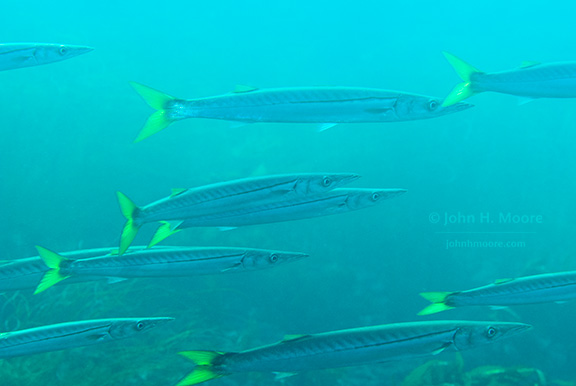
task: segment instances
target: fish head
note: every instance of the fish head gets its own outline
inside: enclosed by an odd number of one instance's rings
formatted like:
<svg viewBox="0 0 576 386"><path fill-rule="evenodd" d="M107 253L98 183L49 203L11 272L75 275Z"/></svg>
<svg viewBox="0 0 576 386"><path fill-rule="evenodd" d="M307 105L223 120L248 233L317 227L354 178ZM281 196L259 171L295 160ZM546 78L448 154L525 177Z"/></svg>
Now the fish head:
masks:
<svg viewBox="0 0 576 386"><path fill-rule="evenodd" d="M267 250L248 250L244 255L242 259L242 266L244 269L251 270L270 268L274 267L278 265L299 260L308 256L308 254L295 252L271 251Z"/></svg>
<svg viewBox="0 0 576 386"><path fill-rule="evenodd" d="M174 318L166 317L158 317L156 318L135 318L117 319L112 322L108 331L111 338L116 339L122 339L136 334L166 323L175 319Z"/></svg>
<svg viewBox="0 0 576 386"><path fill-rule="evenodd" d="M396 197L405 193L407 191L403 189L341 189L340 191L347 193L346 205L350 210L354 210L375 205L382 201Z"/></svg>
<svg viewBox="0 0 576 386"><path fill-rule="evenodd" d="M531 325L520 323L496 322L471 322L461 326L460 325L454 337L454 345L457 350L464 350L482 345L487 344L506 338L510 337L525 331L531 328Z"/></svg>
<svg viewBox="0 0 576 386"><path fill-rule="evenodd" d="M347 184L360 178L359 175L351 173L334 173L330 174L315 174L303 175L299 177L295 189L300 195L317 194L326 192Z"/></svg>
<svg viewBox="0 0 576 386"><path fill-rule="evenodd" d="M402 94L397 100L395 108L396 114L400 120L415 120L432 118L465 110L474 106L468 103L460 102L446 107L442 106L443 99L425 96L406 94Z"/></svg>
<svg viewBox="0 0 576 386"><path fill-rule="evenodd" d="M82 54L87 53L93 50L93 48L85 46L69 45L49 44L44 45L38 45L35 49L34 56L38 64L45 64L59 61L71 58Z"/></svg>

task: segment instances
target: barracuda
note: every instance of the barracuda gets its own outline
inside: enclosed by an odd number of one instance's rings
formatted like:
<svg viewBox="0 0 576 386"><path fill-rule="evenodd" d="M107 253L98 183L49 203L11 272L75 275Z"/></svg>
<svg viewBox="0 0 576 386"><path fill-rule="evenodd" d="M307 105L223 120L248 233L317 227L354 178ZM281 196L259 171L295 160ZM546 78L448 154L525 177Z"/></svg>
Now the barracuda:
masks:
<svg viewBox="0 0 576 386"><path fill-rule="evenodd" d="M41 292L58 283L70 277L103 278L179 277L249 271L270 268L289 262L296 261L308 256L304 253L242 248L159 248L135 251L122 255L112 255L83 259L71 260L45 248L37 247L39 254L49 269L39 284L35 293Z"/></svg>
<svg viewBox="0 0 576 386"><path fill-rule="evenodd" d="M134 142L138 142L169 126L172 122L188 118L204 118L225 120L248 123L261 122L294 123L318 123L322 130L339 123L396 122L432 118L464 110L473 106L468 104L457 104L449 108L442 107L439 98L379 89L343 87L315 87L259 89L241 86L231 93L219 96L195 99L178 99L137 83L130 83L150 106L158 110L149 119Z"/></svg>
<svg viewBox="0 0 576 386"><path fill-rule="evenodd" d="M543 64L532 62L526 62L519 68L500 72L490 73L482 72L452 54L444 52L445 56L464 82L457 85L445 100L443 106L448 107L481 92L490 91L523 97L527 99L544 98L576 98L576 62L562 62Z"/></svg>
<svg viewBox="0 0 576 386"><path fill-rule="evenodd" d="M196 216L185 220L173 227L167 222L160 226L149 245L154 245L182 229L192 227L236 227L304 219L349 212L361 209L375 205L384 200L404 194L407 190L401 189L359 189L335 189L324 194L290 200L269 203L262 205L250 205L234 210L229 210L202 216Z"/></svg>
<svg viewBox="0 0 576 386"><path fill-rule="evenodd" d="M290 336L281 342L275 344L237 353L226 353L210 351L187 351L180 353L197 364L195 370L179 382L177 386L188 386L235 373L250 372L270 372L291 374L312 370L352 366L436 355L444 351L462 351L510 337L528 329L529 325L518 323L459 321L436 321L432 322L403 323L336 331L312 335Z"/></svg>
<svg viewBox="0 0 576 386"><path fill-rule="evenodd" d="M173 320L173 318L118 318L112 319L90 320L57 324L12 332L0 333L0 355L2 359L55 351L102 343L126 338Z"/></svg>
<svg viewBox="0 0 576 386"><path fill-rule="evenodd" d="M297 174L275 175L242 179L208 185L192 189L176 189L171 196L152 203L140 208L122 193L118 192L118 198L121 210L127 221L122 232L120 248L120 254L124 253L131 243L142 225L149 222L163 221L184 220L191 217L229 210L233 210L249 203L256 202L263 204L269 202L313 195L328 191L358 179L359 175L348 173L311 173L307 174Z"/></svg>
<svg viewBox="0 0 576 386"><path fill-rule="evenodd" d="M54 44L32 43L11 43L7 44L0 44L0 71L5 70L9 70L46 64L64 60L92 51L94 48L83 46Z"/></svg>
<svg viewBox="0 0 576 386"><path fill-rule="evenodd" d="M0 292L36 288L44 275L49 269L39 256L13 260L0 264ZM114 248L98 248L94 249L90 249L65 252L61 254L70 260L89 258L99 256L109 256ZM71 283L103 279L102 277L95 277L91 278L85 277L73 277L66 283ZM146 246L135 246L128 249L131 251L146 249ZM172 247L156 247L163 249Z"/></svg>
<svg viewBox="0 0 576 386"><path fill-rule="evenodd" d="M576 298L576 271L565 272L528 276L515 279L509 279L499 280L492 284L477 288L459 292L427 292L420 295L433 303L420 312L419 315L431 314L458 307L469 306L503 306L565 301Z"/></svg>

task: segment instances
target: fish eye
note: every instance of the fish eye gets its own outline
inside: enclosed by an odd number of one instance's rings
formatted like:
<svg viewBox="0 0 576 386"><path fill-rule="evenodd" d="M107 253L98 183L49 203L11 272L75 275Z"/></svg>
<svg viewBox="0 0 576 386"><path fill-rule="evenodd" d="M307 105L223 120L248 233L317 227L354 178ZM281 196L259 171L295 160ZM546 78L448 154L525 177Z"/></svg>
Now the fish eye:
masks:
<svg viewBox="0 0 576 386"><path fill-rule="evenodd" d="M59 53L62 55L63 55L67 54L68 50L66 47L62 47L59 49Z"/></svg>
<svg viewBox="0 0 576 386"><path fill-rule="evenodd" d="M144 329L145 326L143 322L138 322L136 325L136 329L140 331Z"/></svg>
<svg viewBox="0 0 576 386"><path fill-rule="evenodd" d="M488 329L486 331L487 336L490 338L494 337L496 335L497 331L494 327L488 327Z"/></svg>
<svg viewBox="0 0 576 386"><path fill-rule="evenodd" d="M323 186L327 187L331 185L332 181L331 178L327 177L324 177L323 182Z"/></svg>
<svg viewBox="0 0 576 386"><path fill-rule="evenodd" d="M429 103L428 107L430 111L431 111L435 110L438 106L438 102L434 100L431 100Z"/></svg>
<svg viewBox="0 0 576 386"><path fill-rule="evenodd" d="M378 193L373 193L371 197L371 198L373 201L377 201L380 197L380 194Z"/></svg>
<svg viewBox="0 0 576 386"><path fill-rule="evenodd" d="M277 254L271 254L269 258L269 261L272 263L276 263L278 260L279 259Z"/></svg>

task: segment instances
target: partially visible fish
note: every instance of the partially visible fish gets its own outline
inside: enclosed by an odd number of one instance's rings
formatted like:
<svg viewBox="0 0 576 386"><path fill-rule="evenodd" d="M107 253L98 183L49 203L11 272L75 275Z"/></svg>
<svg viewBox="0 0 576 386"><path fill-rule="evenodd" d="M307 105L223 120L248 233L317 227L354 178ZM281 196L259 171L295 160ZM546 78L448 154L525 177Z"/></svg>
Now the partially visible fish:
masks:
<svg viewBox="0 0 576 386"><path fill-rule="evenodd" d="M9 70L46 64L64 60L83 54L90 52L93 48L85 46L37 43L10 43L6 44L0 44L0 71L5 70Z"/></svg>
<svg viewBox="0 0 576 386"><path fill-rule="evenodd" d="M433 303L421 311L418 315L427 315L458 307L469 306L503 306L567 301L576 298L576 271L563 272L522 277L515 279L507 279L499 280L492 284L477 288L458 292L429 292L421 293L421 296Z"/></svg>
<svg viewBox="0 0 576 386"><path fill-rule="evenodd" d="M101 278L112 278L117 279L151 277L180 277L250 271L271 268L289 262L296 261L308 256L304 253L242 248L180 248L176 247L139 250L120 255L112 255L72 260L42 247L37 247L39 254L49 270L38 285L35 293L39 293L60 282L70 277Z"/></svg>
<svg viewBox="0 0 576 386"><path fill-rule="evenodd" d="M102 343L126 338L173 320L173 318L125 318L90 320L57 324L17 331L0 333L0 355L1 359L61 350Z"/></svg>
<svg viewBox="0 0 576 386"><path fill-rule="evenodd" d="M36 288L44 275L49 269L39 256L12 260L4 264L0 265L0 292ZM80 259L113 254L113 248L99 248L93 249L80 250L62 253L62 255L69 259ZM70 279L70 283L91 280L90 278L75 277ZM130 247L129 251L141 250L147 248L144 246ZM91 278L94 280L103 278ZM162 247L163 249L172 247Z"/></svg>
<svg viewBox="0 0 576 386"><path fill-rule="evenodd" d="M235 209L251 203L264 203L313 195L328 191L358 179L360 175L349 173L306 173L298 174L274 175L241 179L208 185L190 189L176 189L171 196L154 202L141 208L136 205L126 196L118 191L118 198L122 213L127 220L122 232L120 248L120 254L124 253L131 243L142 225L149 222L182 220L191 217Z"/></svg>
<svg viewBox="0 0 576 386"><path fill-rule="evenodd" d="M247 123L262 122L291 123L316 123L323 130L340 123L395 122L433 118L467 109L473 105L461 103L448 108L441 106L443 100L433 97L380 89L344 87L313 87L257 89L252 87L240 86L232 93L219 96L194 99L180 99L170 96L146 86L133 82L132 85L151 107L157 110L149 119L134 142L138 142L168 127L172 122L188 118L207 118Z"/></svg>
<svg viewBox="0 0 576 386"><path fill-rule="evenodd" d="M233 210L228 210L210 214L191 217L186 219L175 226L171 226L169 222L165 222L158 229L149 245L152 246L184 228L195 227L217 227L226 228L305 219L349 212L373 206L384 200L396 197L405 193L405 189L366 189L338 188L323 194L289 200L271 202L262 205L256 203Z"/></svg>
<svg viewBox="0 0 576 386"><path fill-rule="evenodd" d="M535 62L526 62L516 69L492 73L486 73L479 70L450 53L444 52L444 54L457 73L464 82L457 85L444 101L443 106L448 107L456 104L478 93L490 91L514 95L527 99L544 98L576 98L576 62L561 62L542 64Z"/></svg>
<svg viewBox="0 0 576 386"><path fill-rule="evenodd" d="M462 351L510 337L529 329L530 325L519 323L463 321L435 321L425 322L402 323L352 329L309 335L289 336L279 343L241 352L226 353L213 351L187 351L179 353L197 364L193 372L180 381L177 386L189 386L228 375L245 372L274 372L283 375L290 375L305 371L352 366L417 358L436 355L444 351Z"/></svg>

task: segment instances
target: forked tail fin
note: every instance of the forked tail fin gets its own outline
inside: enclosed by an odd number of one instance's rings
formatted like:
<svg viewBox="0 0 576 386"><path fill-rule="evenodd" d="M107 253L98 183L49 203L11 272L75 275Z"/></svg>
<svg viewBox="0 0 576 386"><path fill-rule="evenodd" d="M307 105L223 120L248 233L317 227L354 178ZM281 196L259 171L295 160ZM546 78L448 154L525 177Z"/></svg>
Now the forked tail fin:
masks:
<svg viewBox="0 0 576 386"><path fill-rule="evenodd" d="M157 110L148 119L146 123L134 141L136 143L168 127L174 120L169 117L167 109L169 103L176 99L176 98L144 85L134 82L129 82L132 86L147 103L153 108Z"/></svg>
<svg viewBox="0 0 576 386"><path fill-rule="evenodd" d="M462 101L482 91L476 90L474 89L471 78L473 74L482 73L479 70L457 57L444 51L443 54L463 81L463 83L456 85L449 95L445 99L442 105L444 107L450 106Z"/></svg>
<svg viewBox="0 0 576 386"><path fill-rule="evenodd" d="M62 266L70 260L67 258L45 248L38 246L36 246L37 251L44 262L49 268L38 285L34 293L35 294L42 292L61 281L67 279L71 275L62 275L61 270Z"/></svg>
<svg viewBox="0 0 576 386"><path fill-rule="evenodd" d="M118 201L121 209L122 213L127 220L125 224L121 235L121 239L119 251L119 255L122 255L127 250L134 239L141 225L134 222L141 209L133 203L127 196L120 192L117 192Z"/></svg>
<svg viewBox="0 0 576 386"><path fill-rule="evenodd" d="M213 379L225 376L226 374L218 372L214 368L214 361L227 353L211 351L185 351L178 353L181 355L189 359L196 364L196 366L193 371L180 381L176 386L187 386L194 385Z"/></svg>
<svg viewBox="0 0 576 386"><path fill-rule="evenodd" d="M418 315L427 315L436 313L454 308L454 307L446 305L447 298L454 292L426 292L419 294L423 297L433 303L418 313Z"/></svg>

